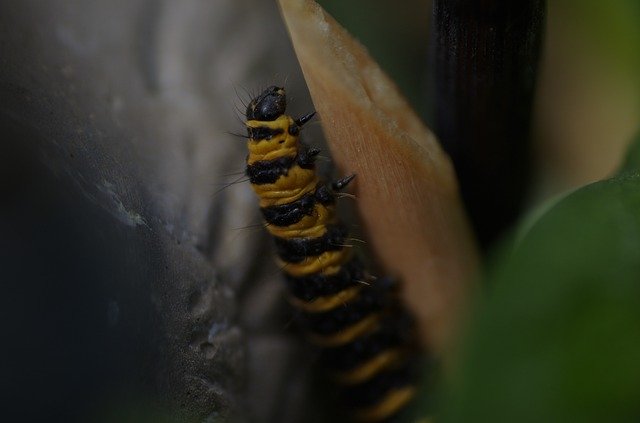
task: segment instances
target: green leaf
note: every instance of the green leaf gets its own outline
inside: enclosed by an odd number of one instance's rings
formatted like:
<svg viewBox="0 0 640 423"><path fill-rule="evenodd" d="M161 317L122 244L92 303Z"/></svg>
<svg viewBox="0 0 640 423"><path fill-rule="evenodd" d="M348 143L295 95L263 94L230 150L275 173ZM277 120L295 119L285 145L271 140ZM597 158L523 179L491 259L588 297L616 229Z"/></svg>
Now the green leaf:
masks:
<svg viewBox="0 0 640 423"><path fill-rule="evenodd" d="M623 175L625 173L632 172L640 170L640 134L638 134L635 139L631 144L627 152L626 158L619 172L619 175Z"/></svg>
<svg viewBox="0 0 640 423"><path fill-rule="evenodd" d="M475 313L457 373L453 378L440 422L568 422L639 421L640 414L640 136L634 144L620 174L612 179L595 183L579 189L558 202L533 224L512 249L503 253L502 258L489 274L484 300Z"/></svg>

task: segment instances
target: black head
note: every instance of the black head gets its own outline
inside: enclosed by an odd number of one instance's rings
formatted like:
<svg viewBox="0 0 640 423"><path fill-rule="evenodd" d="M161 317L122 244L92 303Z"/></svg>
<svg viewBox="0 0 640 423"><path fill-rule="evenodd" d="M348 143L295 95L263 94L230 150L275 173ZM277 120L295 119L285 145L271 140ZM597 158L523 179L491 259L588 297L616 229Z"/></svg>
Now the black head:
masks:
<svg viewBox="0 0 640 423"><path fill-rule="evenodd" d="M276 119L284 113L286 108L286 96L284 88L272 86L265 90L258 96L251 101L248 106L246 112L246 118L249 120L272 121Z"/></svg>

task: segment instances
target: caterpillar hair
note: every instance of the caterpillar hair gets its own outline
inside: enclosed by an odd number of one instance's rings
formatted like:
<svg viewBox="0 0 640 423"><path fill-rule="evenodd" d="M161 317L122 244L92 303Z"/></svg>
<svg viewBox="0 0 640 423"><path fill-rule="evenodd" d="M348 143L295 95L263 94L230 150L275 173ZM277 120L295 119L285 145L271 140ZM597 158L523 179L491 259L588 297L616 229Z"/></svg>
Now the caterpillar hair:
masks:
<svg viewBox="0 0 640 423"><path fill-rule="evenodd" d="M329 184L320 179L315 169L315 160L320 150L306 146L299 139L300 130L315 114L311 113L295 119L285 114L286 96L284 88L271 86L249 102L246 112L248 139L248 151L246 173L256 194L267 229L273 237L290 296L290 302L300 313L300 321L310 341L321 349L321 363L330 371L341 386L341 396L355 421L384 422L396 421L414 397L416 390L418 351L412 319L399 301L395 285L385 278L373 278L366 271L352 248L348 248L349 233L335 214L336 192L346 187L356 175L351 175Z"/></svg>

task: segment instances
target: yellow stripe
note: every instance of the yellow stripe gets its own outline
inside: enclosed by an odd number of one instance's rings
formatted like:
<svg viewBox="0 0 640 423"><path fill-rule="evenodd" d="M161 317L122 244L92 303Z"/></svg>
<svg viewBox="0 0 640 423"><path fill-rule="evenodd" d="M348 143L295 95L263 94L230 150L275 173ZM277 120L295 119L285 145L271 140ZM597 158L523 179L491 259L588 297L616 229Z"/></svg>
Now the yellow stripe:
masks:
<svg viewBox="0 0 640 423"><path fill-rule="evenodd" d="M390 367L399 362L405 355L404 351L400 349L393 349L382 352L351 371L341 373L335 376L340 383L347 384L355 384L363 382L369 379L382 370Z"/></svg>
<svg viewBox="0 0 640 423"><path fill-rule="evenodd" d="M359 337L375 329L379 324L380 318L380 314L374 314L361 320L355 324L333 335L326 336L311 334L309 336L311 342L321 347L336 347L346 344Z"/></svg>
<svg viewBox="0 0 640 423"><path fill-rule="evenodd" d="M326 221L317 222L317 218L313 216L305 216L298 224L287 227L280 227L272 225L266 225L267 230L274 236L287 239L294 238L314 238L322 236L326 233L326 229L327 223L322 223Z"/></svg>
<svg viewBox="0 0 640 423"><path fill-rule="evenodd" d="M274 236L287 239L294 238L316 238L325 234L327 225L335 221L334 210L333 206L325 206L320 204L316 204L313 213L308 216L304 216L300 222L286 227L281 227L273 225L267 225L267 230Z"/></svg>
<svg viewBox="0 0 640 423"><path fill-rule="evenodd" d="M246 126L251 128L262 127L266 127L272 129L279 129L283 131L269 140L261 140L257 141L250 139L247 144L249 152L247 163L252 164L257 161L266 160L273 160L282 157L294 157L298 152L298 136L294 136L288 133L289 128L293 123L293 119L287 115L283 115L273 121L260 121L252 120L246 122Z"/></svg>
<svg viewBox="0 0 640 423"><path fill-rule="evenodd" d="M357 286L355 287L349 288L339 292L337 294L319 297L312 301L304 301L294 297L291 297L289 301L295 307L301 310L312 313L318 313L327 311L337 307L342 306L358 296L362 288L362 287Z"/></svg>
<svg viewBox="0 0 640 423"><path fill-rule="evenodd" d="M313 170L306 170L299 168L291 170L287 175L281 175L275 183L267 184L252 184L252 188L260 198L260 207L267 207L275 205L287 204L297 200L306 194L314 192L319 181Z"/></svg>
<svg viewBox="0 0 640 423"><path fill-rule="evenodd" d="M355 418L360 421L369 422L378 421L391 416L407 404L414 396L416 391L414 387L406 387L399 389L395 389L389 392L385 398L377 404L371 407L359 411L355 414Z"/></svg>
<svg viewBox="0 0 640 423"><path fill-rule="evenodd" d="M272 129L287 129L293 123L293 119L289 116L283 114L276 119L272 121L268 121L250 120L246 121L245 126L253 128L262 127L266 127Z"/></svg>
<svg viewBox="0 0 640 423"><path fill-rule="evenodd" d="M279 260L284 272L294 277L298 277L305 276L316 273L320 273L325 276L330 276L338 273L342 264L346 262L350 255L350 251L343 250L329 251L323 253L318 256L314 256L308 257L298 263L290 263Z"/></svg>
<svg viewBox="0 0 640 423"><path fill-rule="evenodd" d="M251 152L248 156L246 161L248 165L250 165L258 161L268 161L273 160L284 157L295 157L297 154L299 149L297 145L290 145L291 143L267 145L271 148L269 148L263 153Z"/></svg>

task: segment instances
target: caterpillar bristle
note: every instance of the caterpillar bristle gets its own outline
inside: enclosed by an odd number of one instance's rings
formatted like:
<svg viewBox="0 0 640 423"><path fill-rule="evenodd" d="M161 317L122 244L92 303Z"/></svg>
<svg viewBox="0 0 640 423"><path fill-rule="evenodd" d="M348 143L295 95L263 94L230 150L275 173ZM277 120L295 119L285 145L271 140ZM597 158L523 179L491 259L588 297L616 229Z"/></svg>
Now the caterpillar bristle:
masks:
<svg viewBox="0 0 640 423"><path fill-rule="evenodd" d="M302 116L294 121L294 122L297 126L301 127L306 123L312 119L316 114L316 112L315 111L308 114Z"/></svg>

